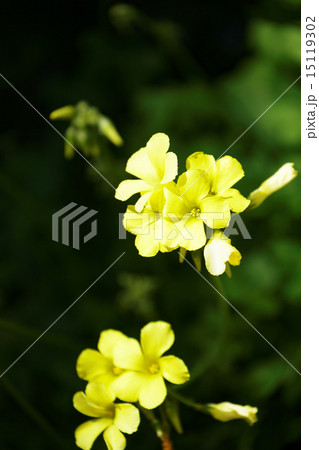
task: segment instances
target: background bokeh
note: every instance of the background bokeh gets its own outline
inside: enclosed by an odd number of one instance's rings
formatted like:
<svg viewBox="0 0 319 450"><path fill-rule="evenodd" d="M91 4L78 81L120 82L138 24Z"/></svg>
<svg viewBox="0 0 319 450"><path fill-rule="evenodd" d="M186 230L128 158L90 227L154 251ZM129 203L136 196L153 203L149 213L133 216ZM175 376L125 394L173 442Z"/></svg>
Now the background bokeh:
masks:
<svg viewBox="0 0 319 450"><path fill-rule="evenodd" d="M181 392L202 402L228 401L259 406L259 422L252 428L242 421L223 424L184 407L181 411L185 435L173 435L176 449L286 450L299 448L299 375L251 328L186 264L179 264L177 252L162 254L150 259L138 257L133 235L124 240L118 240L118 213L125 211L125 205L114 199L114 191L77 155L71 160L64 160L62 138L0 78L1 118L0 148L1 152L0 184L1 194L0 329L1 373L125 250L123 258L0 380L0 449L74 449L74 428L85 419L72 408L72 394L85 386L75 373L76 358L83 348L96 346L100 331L112 327L136 337L145 322L158 318L171 322L177 336L173 352L184 359L193 377ZM114 121L124 140L124 145L118 148L104 140L100 156L90 160L116 186L125 176L126 159L159 130L171 137L171 149L178 154L181 173L189 153L201 150L218 157L299 75L299 0L265 1L133 2L123 5L105 1L79 2L58 0L53 3L27 2L18 5L4 0L1 9L1 73L47 118L53 109L85 99ZM299 232L300 186L298 178L257 209L242 215L252 239L232 238L243 256L241 265L233 270L232 280L222 276L226 297L269 341L299 369L300 297ZM291 161L300 169L300 117L299 82L227 152L242 162L246 175L237 185L246 196L284 162ZM51 241L51 214L72 201L98 210L98 236L78 251ZM160 444L149 425L144 421L139 431L127 439L130 449L157 449ZM67 123L54 123L63 134ZM104 443L100 439L94 448L103 449Z"/></svg>

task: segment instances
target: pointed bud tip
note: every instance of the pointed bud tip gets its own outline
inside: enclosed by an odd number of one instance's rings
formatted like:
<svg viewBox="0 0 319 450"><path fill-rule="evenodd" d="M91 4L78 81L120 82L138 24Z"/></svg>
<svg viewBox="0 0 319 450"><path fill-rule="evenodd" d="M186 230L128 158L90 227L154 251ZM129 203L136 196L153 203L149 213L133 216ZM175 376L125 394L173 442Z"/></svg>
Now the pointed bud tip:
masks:
<svg viewBox="0 0 319 450"><path fill-rule="evenodd" d="M69 120L73 118L75 111L75 107L71 105L67 105L67 106L62 107L51 112L49 116L50 120Z"/></svg>

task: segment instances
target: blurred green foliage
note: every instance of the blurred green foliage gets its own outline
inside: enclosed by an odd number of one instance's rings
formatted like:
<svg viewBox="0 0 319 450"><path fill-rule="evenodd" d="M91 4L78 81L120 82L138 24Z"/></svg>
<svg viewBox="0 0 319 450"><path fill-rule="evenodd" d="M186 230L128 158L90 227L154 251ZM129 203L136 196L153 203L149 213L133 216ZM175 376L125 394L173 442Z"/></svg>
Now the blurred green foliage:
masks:
<svg viewBox="0 0 319 450"><path fill-rule="evenodd" d="M136 338L139 328L154 317L169 321L176 332L175 352L188 364L192 377L182 393L202 402L228 401L259 406L259 422L252 428L241 422L220 423L185 408L180 409L185 434L174 436L175 449L285 449L300 448L299 400L300 392L299 375L251 328L186 264L179 264L177 252L146 259L138 256L132 235L118 241L118 213L124 212L126 205L115 200L113 190L77 155L69 162L63 158L63 140L1 79L0 93L5 110L0 139L1 156L0 187L2 192L0 322L1 371L8 367L124 250L126 255L38 342L0 379L1 449L41 449L74 448L73 429L85 419L72 408L72 394L85 386L75 374L75 361L82 348L95 347L101 330L115 327ZM211 2L153 4L133 1L129 7L104 1L83 5L61 3L40 6L33 15L22 6L18 16L10 4L6 5L1 37L7 43L3 48L3 74L48 118L50 112L66 104L74 105L82 98L113 120L124 140L124 146L101 145L99 154L91 161L114 186L123 179L126 160L156 132L164 131L171 137L171 149L178 154L181 173L189 153L200 150L218 157L264 112L299 75L299 1L282 0L272 6L267 1L219 4ZM241 266L233 270L232 279L222 278L226 297L295 367L300 368L300 185L299 178L267 200L262 206L242 216L253 240L233 236L233 242L243 255ZM242 163L246 174L238 187L243 194L248 194L285 162L292 161L300 169L300 109L299 86L297 82L228 152ZM83 247L80 252L51 241L51 214L72 201L98 210L98 236ZM143 423L138 433L128 438L128 449L159 448L159 443L148 424ZM65 133L66 125L56 124L61 133ZM102 441L96 443L96 450L104 448Z"/></svg>

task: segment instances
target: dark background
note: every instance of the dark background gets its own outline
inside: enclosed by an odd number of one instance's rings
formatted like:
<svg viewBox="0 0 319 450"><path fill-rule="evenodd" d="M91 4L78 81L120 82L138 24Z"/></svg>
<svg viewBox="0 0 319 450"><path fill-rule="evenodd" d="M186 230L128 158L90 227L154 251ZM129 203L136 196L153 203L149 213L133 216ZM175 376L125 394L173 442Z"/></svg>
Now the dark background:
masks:
<svg viewBox="0 0 319 450"><path fill-rule="evenodd" d="M0 184L1 194L0 339L2 373L124 250L125 255L85 296L0 379L0 449L74 449L74 428L85 419L72 408L72 394L85 386L75 373L75 360L82 349L95 347L101 330L114 327L136 338L143 324L155 318L170 321L177 335L172 352L183 358L190 369L192 379L180 392L202 402L228 401L259 406L259 422L252 428L242 421L224 424L183 407L181 411L185 434L172 437L176 449L188 449L285 450L299 448L299 375L251 328L186 264L179 265L177 253L160 254L150 259L139 257L132 237L118 241L118 213L125 211L125 205L114 199L114 191L77 155L71 160L64 160L62 138L0 77L1 121L0 149L1 153ZM229 2L199 1L130 2L131 7L100 0L89 2L3 2L1 6L1 73L47 118L53 109L85 99L114 121L124 140L124 147L117 148L105 140L100 157L89 160L116 186L125 176L124 169L127 158L146 143L153 133L163 131L171 137L171 150L178 154L180 174L184 169L186 157L199 149L217 157L300 75L299 0ZM300 295L299 236L300 192L298 178L255 210L242 215L253 240L234 237L233 242L243 255L241 266L233 270L232 280L222 276L226 296L257 329L299 370ZM227 152L242 163L247 176L237 186L246 196L282 164L290 160L300 169L299 82ZM98 235L79 251L51 241L51 215L71 201L98 210ZM149 425L143 421L139 431L128 438L128 449L160 448L160 444ZM67 123L55 123L60 132L65 133ZM106 446L100 438L94 448Z"/></svg>

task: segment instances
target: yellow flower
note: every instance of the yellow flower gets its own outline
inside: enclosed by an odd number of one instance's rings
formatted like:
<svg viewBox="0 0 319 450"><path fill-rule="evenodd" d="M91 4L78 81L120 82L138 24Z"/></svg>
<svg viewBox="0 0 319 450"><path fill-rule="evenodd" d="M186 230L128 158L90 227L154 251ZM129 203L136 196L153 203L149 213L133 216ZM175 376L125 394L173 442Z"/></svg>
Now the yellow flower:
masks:
<svg viewBox="0 0 319 450"><path fill-rule="evenodd" d="M123 225L125 229L135 235L136 235L135 244L141 256L150 257L157 255L158 251L165 252L171 251L179 246L177 244L174 248L170 248L165 244L169 244L167 238L173 230L174 226L171 220L163 215L163 211L165 200L164 193L164 189L154 192L141 213L137 212L134 206L129 205L123 219Z"/></svg>
<svg viewBox="0 0 319 450"><path fill-rule="evenodd" d="M199 170L188 170L179 177L175 191L169 190L165 190L166 201L164 210L165 216L170 218L175 225L175 234L169 236L167 243L170 247L175 248L179 246L187 250L194 251L204 246L206 242L206 234L204 224L212 228L225 228L228 224L230 220L230 212L227 200L217 196L209 195L210 189L210 185L207 177Z"/></svg>
<svg viewBox="0 0 319 450"><path fill-rule="evenodd" d="M225 272L227 263L236 266L240 264L241 256L240 252L233 246L231 244L231 240L224 235L222 231L214 231L213 236L207 244L204 249L204 253L205 263L208 271L212 274L216 276L220 275Z"/></svg>
<svg viewBox="0 0 319 450"><path fill-rule="evenodd" d="M89 383L86 388L86 392L78 392L74 395L73 402L75 408L83 414L95 418L80 425L75 432L76 445L84 450L90 450L94 442L101 433L109 450L123 450L126 446L126 439L123 433L131 434L136 431L140 422L139 410L133 405L122 403L113 403L116 397L110 395L106 390L104 385L99 383Z"/></svg>
<svg viewBox="0 0 319 450"><path fill-rule="evenodd" d="M223 422L227 422L231 420L239 419L243 419L247 421L249 425L253 425L258 420L257 417L258 408L247 405L244 406L235 404L228 402L223 402L218 404L210 404L206 405L206 411L210 414L216 419Z"/></svg>
<svg viewBox="0 0 319 450"><path fill-rule="evenodd" d="M110 329L101 333L98 345L98 351L91 349L86 349L80 354L76 365L76 369L79 377L87 381L91 381L104 383L107 390L112 396L114 392L114 382L125 372L114 364L113 355L113 351L116 344L122 340L128 339L122 332Z"/></svg>
<svg viewBox="0 0 319 450"><path fill-rule="evenodd" d="M135 206L136 210L140 213L154 191L160 189L175 178L177 174L177 158L176 154L172 152L168 152L169 146L169 139L167 135L163 133L157 133L151 137L146 146L132 155L127 162L126 171L140 179L136 180L124 180L118 187L115 194L116 199L124 201L131 197L133 194L140 193L142 194Z"/></svg>
<svg viewBox="0 0 319 450"><path fill-rule="evenodd" d="M248 197L251 202L250 209L256 208L269 196L286 185L296 177L298 173L294 168L294 163L286 163L276 172L271 177L267 179L260 185L258 189L254 190Z"/></svg>
<svg viewBox="0 0 319 450"><path fill-rule="evenodd" d="M215 160L212 155L205 154L202 152L196 152L189 156L186 162L186 166L187 170L194 169L199 170L204 173L208 180L210 185L210 194L227 199L230 210L239 213L245 210L250 203L238 190L232 188L232 186L244 176L244 172L240 163L234 158L227 155Z"/></svg>
<svg viewBox="0 0 319 450"><path fill-rule="evenodd" d="M114 360L117 366L127 370L117 381L116 385L118 398L122 400L132 402L139 401L142 407L149 409L155 408L163 402L167 394L167 391L164 379L175 384L184 384L189 378L189 373L187 368L182 360L172 355L166 356L162 356L173 344L175 337L170 324L162 321L148 323L141 331L141 346L136 339L128 339L117 344L114 350Z"/></svg>

